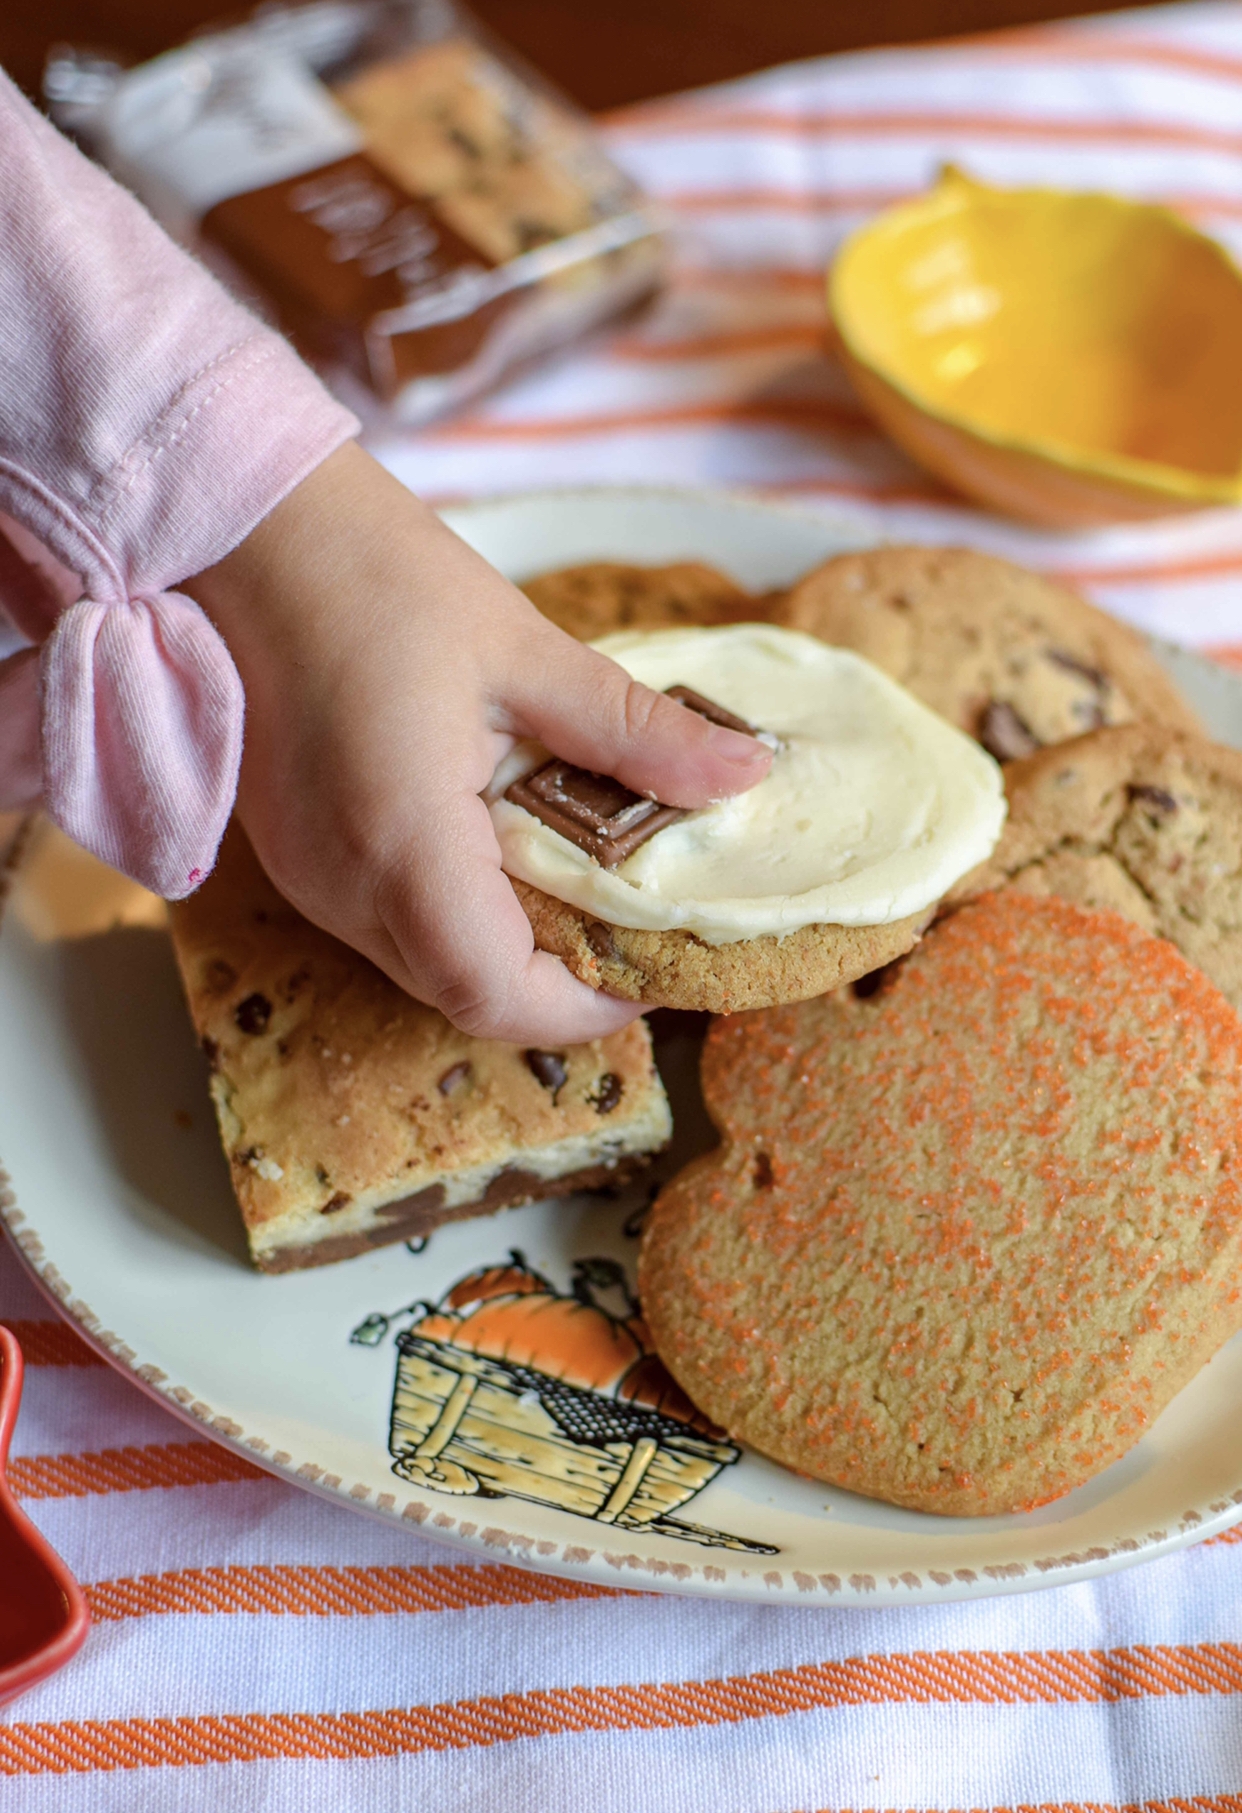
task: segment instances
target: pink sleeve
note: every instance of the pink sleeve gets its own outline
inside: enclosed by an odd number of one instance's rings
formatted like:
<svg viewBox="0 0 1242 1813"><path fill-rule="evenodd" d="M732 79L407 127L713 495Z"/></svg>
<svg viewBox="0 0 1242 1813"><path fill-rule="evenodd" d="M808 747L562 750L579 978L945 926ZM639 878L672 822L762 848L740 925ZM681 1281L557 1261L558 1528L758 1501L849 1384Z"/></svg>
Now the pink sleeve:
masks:
<svg viewBox="0 0 1242 1813"><path fill-rule="evenodd" d="M358 426L281 338L232 300L207 272L171 242L138 203L56 132L0 73L0 511L18 527L0 528L0 604L32 646L0 662L0 808L42 799L50 815L69 835L103 859L171 899L188 894L211 866L232 804L240 759L244 701L239 677L223 641L196 604L169 588L217 561Z"/></svg>

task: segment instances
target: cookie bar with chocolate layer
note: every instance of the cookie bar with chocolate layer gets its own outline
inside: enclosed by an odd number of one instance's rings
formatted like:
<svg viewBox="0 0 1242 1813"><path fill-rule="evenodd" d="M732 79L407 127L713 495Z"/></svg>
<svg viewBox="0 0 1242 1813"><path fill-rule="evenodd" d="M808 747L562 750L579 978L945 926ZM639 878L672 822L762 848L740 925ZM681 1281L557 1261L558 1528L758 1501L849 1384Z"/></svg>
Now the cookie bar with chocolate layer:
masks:
<svg viewBox="0 0 1242 1813"><path fill-rule="evenodd" d="M619 1183L668 1142L672 1121L643 1020L605 1039L552 1052L473 1038L407 995L367 960L301 917L270 884L239 827L227 834L216 870L192 897L171 907L173 940L193 1020L212 1068L211 1090L254 1263L273 1272L326 1263L428 1232L443 1223L550 1196Z"/></svg>

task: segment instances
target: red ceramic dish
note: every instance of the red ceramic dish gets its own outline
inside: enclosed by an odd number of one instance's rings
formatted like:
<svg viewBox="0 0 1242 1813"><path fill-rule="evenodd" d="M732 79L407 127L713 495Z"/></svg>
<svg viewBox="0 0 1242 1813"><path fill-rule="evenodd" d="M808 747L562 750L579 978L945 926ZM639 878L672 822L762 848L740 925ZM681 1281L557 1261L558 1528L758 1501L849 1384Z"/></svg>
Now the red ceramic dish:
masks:
<svg viewBox="0 0 1242 1813"><path fill-rule="evenodd" d="M67 1568L16 1504L6 1478L8 1450L19 1407L23 1374L22 1351L12 1333L0 1324L0 1706L47 1678L72 1658L86 1638L90 1617L84 1594Z"/></svg>

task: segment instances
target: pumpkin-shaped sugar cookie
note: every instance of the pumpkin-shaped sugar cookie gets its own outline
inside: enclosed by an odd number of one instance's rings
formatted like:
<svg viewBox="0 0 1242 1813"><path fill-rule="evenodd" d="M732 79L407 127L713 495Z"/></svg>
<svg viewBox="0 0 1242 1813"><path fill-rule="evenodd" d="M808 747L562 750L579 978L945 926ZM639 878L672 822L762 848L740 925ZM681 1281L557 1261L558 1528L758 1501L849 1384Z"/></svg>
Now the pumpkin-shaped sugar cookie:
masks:
<svg viewBox="0 0 1242 1813"><path fill-rule="evenodd" d="M783 1463L847 1489L930 1512L980 1514L1020 1509L1064 1494L1131 1448L1174 1394L1242 1324L1242 1023L1216 988L1173 947L1120 917L1005 888L952 913L890 971L828 997L717 1021L707 1039L703 1087L724 1143L679 1174L657 1198L644 1238L639 1279L644 1310L661 1357L693 1401L717 1423Z"/></svg>

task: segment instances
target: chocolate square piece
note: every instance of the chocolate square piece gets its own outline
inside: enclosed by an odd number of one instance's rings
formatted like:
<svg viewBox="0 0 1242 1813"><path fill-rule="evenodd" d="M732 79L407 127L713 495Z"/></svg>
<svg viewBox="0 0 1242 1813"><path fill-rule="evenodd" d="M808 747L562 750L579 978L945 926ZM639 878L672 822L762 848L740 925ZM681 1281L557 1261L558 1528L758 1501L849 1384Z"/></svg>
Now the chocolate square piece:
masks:
<svg viewBox="0 0 1242 1813"><path fill-rule="evenodd" d="M677 685L667 689L665 695L715 724L755 738L760 734L756 727L744 719L684 685Z"/></svg>
<svg viewBox="0 0 1242 1813"><path fill-rule="evenodd" d="M587 771L555 758L540 769L510 785L505 796L598 861L604 868L613 869L656 832L686 815L683 809L666 806L635 793L614 779Z"/></svg>

